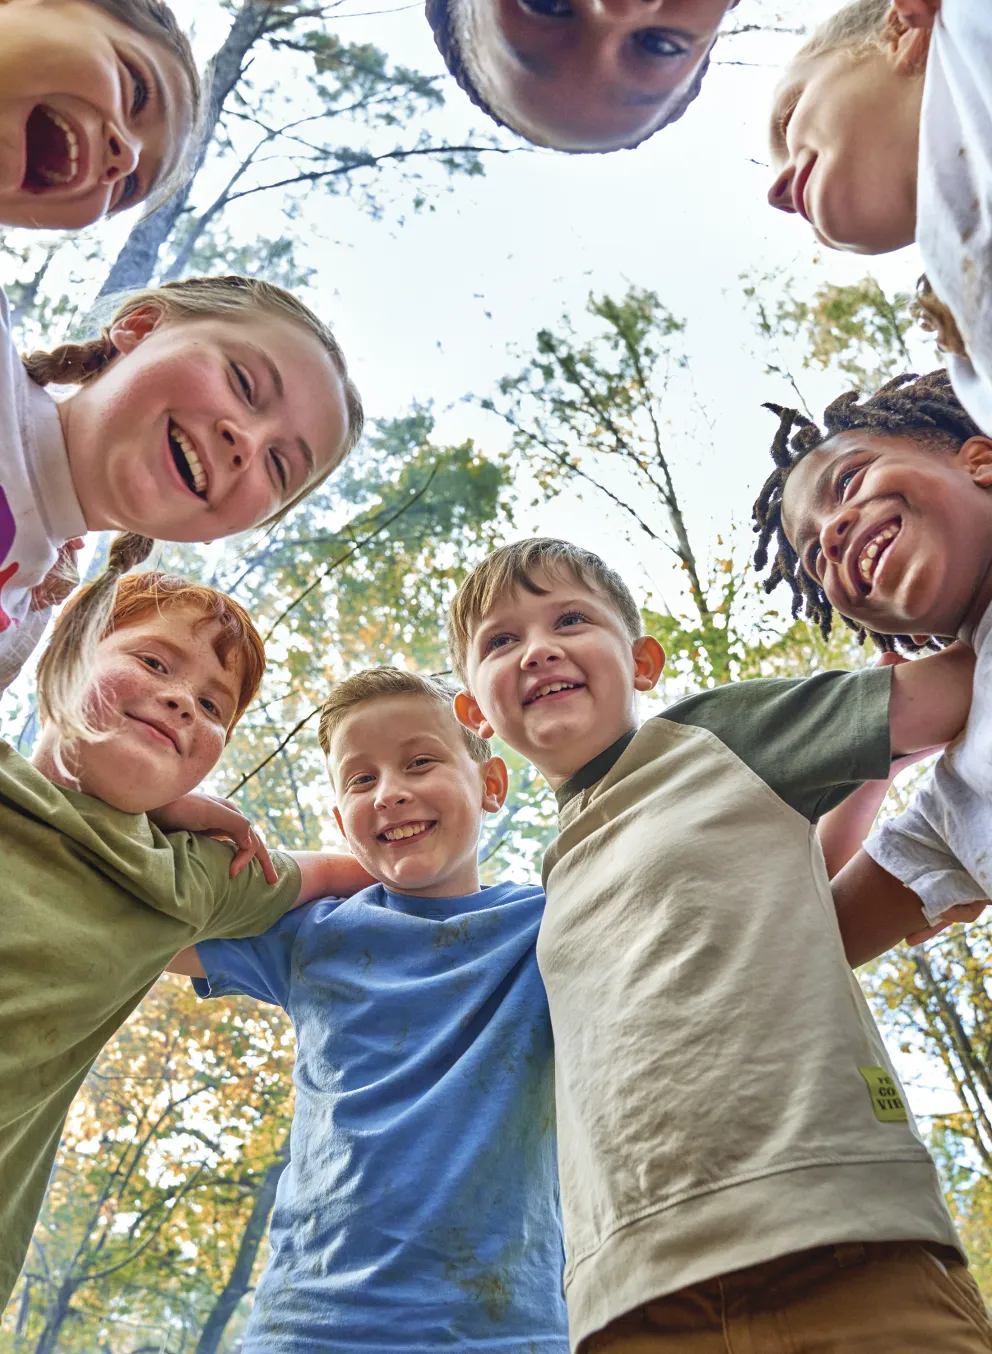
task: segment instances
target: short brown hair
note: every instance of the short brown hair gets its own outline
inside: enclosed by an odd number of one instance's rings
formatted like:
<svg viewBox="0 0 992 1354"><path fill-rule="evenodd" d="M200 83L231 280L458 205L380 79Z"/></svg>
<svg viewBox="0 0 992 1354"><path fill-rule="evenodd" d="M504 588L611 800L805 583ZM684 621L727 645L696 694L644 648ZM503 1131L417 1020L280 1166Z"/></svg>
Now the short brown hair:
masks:
<svg viewBox="0 0 992 1354"><path fill-rule="evenodd" d="M465 683L467 658L472 634L502 596L520 589L542 596L546 590L534 583L532 575L540 569L551 575L570 574L584 586L598 588L612 603L632 642L643 634L642 618L635 599L620 575L594 553L567 541L554 538L534 537L500 547L470 573L458 590L449 608L448 623L448 644L453 669L460 682Z"/></svg>
<svg viewBox="0 0 992 1354"><path fill-rule="evenodd" d="M385 697L403 694L423 696L449 711L452 721L458 728L472 759L479 763L487 762L492 754L489 741L481 738L457 722L452 705L458 688L438 676L424 675L384 665L363 670L347 678L335 686L322 708L318 731L319 742L325 757L329 757L333 734L349 712L359 705Z"/></svg>

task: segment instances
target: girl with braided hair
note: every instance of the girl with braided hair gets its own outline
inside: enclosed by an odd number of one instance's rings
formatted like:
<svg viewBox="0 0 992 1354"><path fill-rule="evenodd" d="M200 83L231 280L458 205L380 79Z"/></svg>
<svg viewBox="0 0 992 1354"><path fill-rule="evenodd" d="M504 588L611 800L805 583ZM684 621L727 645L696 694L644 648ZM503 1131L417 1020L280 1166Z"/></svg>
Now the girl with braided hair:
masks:
<svg viewBox="0 0 992 1354"><path fill-rule="evenodd" d="M828 636L836 612L863 637L870 634L882 649L944 647L951 665L974 664L973 695L967 722L903 814L886 822L837 876L833 886L839 913L871 906L877 917L904 908L908 890L918 898L928 925L953 916L956 908L992 898L992 760L992 443L960 404L944 370L920 378L909 375L891 381L862 403L852 391L835 400L824 412L825 431L793 411L770 406L781 418L772 453L776 466L755 503L756 566L769 569L766 591L785 581L793 591L793 615L803 612Z"/></svg>
<svg viewBox="0 0 992 1354"><path fill-rule="evenodd" d="M81 703L95 647L105 626L118 577L147 557L155 539L206 543L276 521L327 477L356 443L362 429L362 405L332 331L290 293L263 281L232 276L188 279L130 295L96 338L19 358L10 339L6 307L0 295L0 552L0 691L9 684L42 634L53 597L37 593L64 545L90 530L118 530L105 573L58 632L50 657L55 694L51 721L66 739L93 733ZM51 383L76 385L77 391L57 404L43 387Z"/></svg>
<svg viewBox="0 0 992 1354"><path fill-rule="evenodd" d="M772 110L770 141L775 176L767 198L772 207L807 220L820 243L836 249L869 254L887 253L917 241L925 266L916 304L925 326L936 331L956 393L977 425L992 428L992 4L955 0L854 0L826 21L796 54L780 83Z"/></svg>
<svg viewBox="0 0 992 1354"><path fill-rule="evenodd" d="M474 104L500 125L539 145L569 152L606 152L635 146L679 118L699 92L722 20L739 0L626 0L622 3L604 3L600 0L426 0L426 15L447 68Z"/></svg>
<svg viewBox="0 0 992 1354"><path fill-rule="evenodd" d="M200 83L188 40L164 0L4 0L0 5L0 223L31 228L78 228L143 201L159 205L185 179L201 101Z"/></svg>

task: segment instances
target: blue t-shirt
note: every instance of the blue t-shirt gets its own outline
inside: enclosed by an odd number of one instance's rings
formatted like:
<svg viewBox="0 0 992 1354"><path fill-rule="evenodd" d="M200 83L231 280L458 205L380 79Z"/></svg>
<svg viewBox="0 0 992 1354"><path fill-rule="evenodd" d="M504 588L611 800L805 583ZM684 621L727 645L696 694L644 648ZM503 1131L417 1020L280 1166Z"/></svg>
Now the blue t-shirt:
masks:
<svg viewBox="0 0 992 1354"><path fill-rule="evenodd" d="M345 900L326 899L290 912L261 937L202 943L197 949L208 978L194 983L201 997L244 993L287 1009L298 1039L290 1163L279 1183L270 1229L271 1256L257 1289L243 1354L426 1353L445 1349L510 1354L568 1354L567 1323L562 1287L563 1251L555 1149L552 1041L547 1003L534 952L545 897L538 887L503 884L463 898L425 899L396 895L377 885Z"/></svg>

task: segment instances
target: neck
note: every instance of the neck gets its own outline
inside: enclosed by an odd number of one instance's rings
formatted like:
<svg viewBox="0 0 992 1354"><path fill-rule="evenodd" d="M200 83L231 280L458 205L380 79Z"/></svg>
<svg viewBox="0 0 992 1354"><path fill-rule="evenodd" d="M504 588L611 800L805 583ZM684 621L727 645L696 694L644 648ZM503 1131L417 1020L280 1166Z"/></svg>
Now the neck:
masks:
<svg viewBox="0 0 992 1354"><path fill-rule="evenodd" d="M551 789L555 791L612 747L620 739L636 732L639 726L636 716L632 716L628 725L620 733L615 733L604 743L600 742L592 750L585 749L587 754L577 764L571 760L564 766L555 766L535 764Z"/></svg>
<svg viewBox="0 0 992 1354"><path fill-rule="evenodd" d="M106 512L101 510L102 494L81 451L81 441L77 434L80 415L85 413L85 406L79 402L85 400L87 390L83 387L61 401L56 401L56 408L62 429L70 475L87 531L124 529L121 524L107 517Z"/></svg>
<svg viewBox="0 0 992 1354"><path fill-rule="evenodd" d="M475 858L460 869L431 884L413 888L406 887L399 883L382 881L389 891L403 896L441 899L467 896L480 892L481 886L477 860Z"/></svg>
<svg viewBox="0 0 992 1354"><path fill-rule="evenodd" d="M957 630L957 638L972 647L976 630L989 606L992 605L992 560L989 565Z"/></svg>

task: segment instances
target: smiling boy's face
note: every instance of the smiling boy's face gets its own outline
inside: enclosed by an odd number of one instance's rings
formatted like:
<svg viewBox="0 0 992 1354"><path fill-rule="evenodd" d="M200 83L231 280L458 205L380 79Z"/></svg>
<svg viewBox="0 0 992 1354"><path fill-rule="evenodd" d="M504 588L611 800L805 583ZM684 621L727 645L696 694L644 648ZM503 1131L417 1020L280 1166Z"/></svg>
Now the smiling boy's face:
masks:
<svg viewBox="0 0 992 1354"><path fill-rule="evenodd" d="M455 707L461 721L485 738L495 734L534 763L554 789L637 724L636 693L655 686L664 664L664 653L654 639L644 636L633 641L606 595L568 573L550 574L541 570L530 579L542 591L538 595L521 588L504 596L473 630L466 660L467 693L457 696Z"/></svg>
<svg viewBox="0 0 992 1354"><path fill-rule="evenodd" d="M783 493L782 524L807 573L819 581L834 610L865 628L879 633L968 637L992 597L992 439L973 436L957 450L903 436L883 435L854 430L836 435L805 457L790 474Z"/></svg>
<svg viewBox="0 0 992 1354"><path fill-rule="evenodd" d="M460 897L479 891L477 848L483 814L499 810L507 789L506 767L498 757L481 764L473 759L451 709L427 696L408 692L367 700L343 716L330 740L328 763L337 797L335 817L355 856L372 876L396 893L425 897Z"/></svg>

